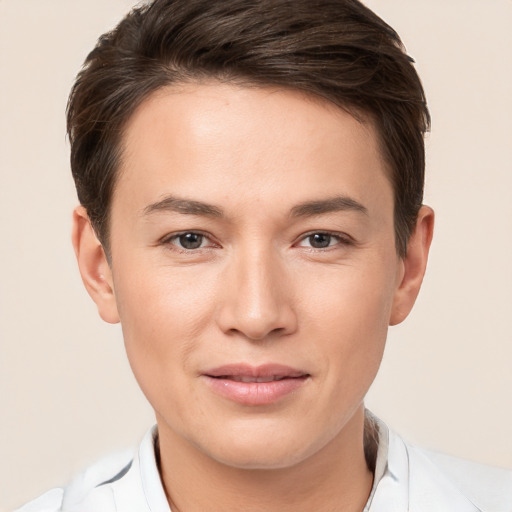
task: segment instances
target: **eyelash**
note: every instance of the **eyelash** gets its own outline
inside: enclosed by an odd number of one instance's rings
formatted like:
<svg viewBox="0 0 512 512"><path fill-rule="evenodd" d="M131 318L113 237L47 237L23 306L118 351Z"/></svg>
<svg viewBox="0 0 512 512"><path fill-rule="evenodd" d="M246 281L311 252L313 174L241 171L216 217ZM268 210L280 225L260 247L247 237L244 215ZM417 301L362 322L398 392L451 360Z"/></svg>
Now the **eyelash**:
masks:
<svg viewBox="0 0 512 512"><path fill-rule="evenodd" d="M311 251L319 251L324 252L330 249L335 249L336 247L343 246L347 247L350 246L355 245L355 241L351 237L344 233L328 231L312 231L301 236L300 239L293 245L296 245L316 235L323 235L337 240L337 243L320 248L317 248L310 246L305 247Z"/></svg>
<svg viewBox="0 0 512 512"><path fill-rule="evenodd" d="M184 231L176 233L166 236L160 240L160 243L166 246L172 250L176 251L183 254L193 254L200 250L209 250L213 248L220 247L220 245L213 241L211 236L203 232L194 230ZM202 237L207 240L210 241L210 245L206 247L199 247L195 249L189 249L181 247L173 243L173 241L177 241L181 237L187 235L196 235Z"/></svg>
<svg viewBox="0 0 512 512"><path fill-rule="evenodd" d="M171 234L161 239L160 243L167 246L172 246L172 250L185 254L193 254L202 249L202 251L220 247L220 245L213 241L210 235L200 231L191 230ZM340 246L351 246L355 244L355 242L351 237L344 233L327 231L312 231L302 235L292 246L304 247L311 251L317 251L324 252L328 250L332 250ZM210 245L204 247L200 247L189 249L179 246L173 242L186 235L194 235L202 237L201 244L205 239L210 241ZM300 243L316 235L322 235L327 237L336 239L338 241L334 244L323 247L301 246Z"/></svg>

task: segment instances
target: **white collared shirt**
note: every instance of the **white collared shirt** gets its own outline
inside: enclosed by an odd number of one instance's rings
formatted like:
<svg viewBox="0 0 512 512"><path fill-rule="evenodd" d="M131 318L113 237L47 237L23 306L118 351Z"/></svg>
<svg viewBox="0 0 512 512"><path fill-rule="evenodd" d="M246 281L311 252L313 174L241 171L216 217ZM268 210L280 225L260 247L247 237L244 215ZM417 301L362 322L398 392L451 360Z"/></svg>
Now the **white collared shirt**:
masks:
<svg viewBox="0 0 512 512"><path fill-rule="evenodd" d="M363 512L512 512L512 471L490 467L443 455L428 452L407 444L381 421L376 419L379 435L374 484L368 501ZM108 457L90 467L76 478L65 488L52 489L15 512L171 512L161 481L155 456L155 445L157 430L155 426L147 433L136 452L126 452Z"/></svg>

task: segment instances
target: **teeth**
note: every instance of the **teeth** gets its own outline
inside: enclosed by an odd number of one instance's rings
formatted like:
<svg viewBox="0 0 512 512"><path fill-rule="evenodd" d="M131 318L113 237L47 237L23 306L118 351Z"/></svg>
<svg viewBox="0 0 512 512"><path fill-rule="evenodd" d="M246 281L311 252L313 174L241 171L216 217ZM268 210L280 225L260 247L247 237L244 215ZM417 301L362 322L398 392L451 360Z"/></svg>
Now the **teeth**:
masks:
<svg viewBox="0 0 512 512"><path fill-rule="evenodd" d="M247 383L259 383L270 382L274 381L281 380L284 378L282 377L274 376L264 377L260 377L240 376L229 376L230 380Z"/></svg>

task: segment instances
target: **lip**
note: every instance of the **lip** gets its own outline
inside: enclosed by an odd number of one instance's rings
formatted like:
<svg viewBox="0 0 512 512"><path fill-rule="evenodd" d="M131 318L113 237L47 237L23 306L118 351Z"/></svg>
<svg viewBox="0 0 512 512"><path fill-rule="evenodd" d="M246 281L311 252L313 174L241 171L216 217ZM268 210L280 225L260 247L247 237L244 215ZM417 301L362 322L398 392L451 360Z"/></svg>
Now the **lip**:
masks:
<svg viewBox="0 0 512 512"><path fill-rule="evenodd" d="M207 370L202 375L211 389L216 393L229 400L245 405L255 406L270 405L299 390L310 377L308 373L288 366L277 364L269 364L254 366L242 363L225 365Z"/></svg>

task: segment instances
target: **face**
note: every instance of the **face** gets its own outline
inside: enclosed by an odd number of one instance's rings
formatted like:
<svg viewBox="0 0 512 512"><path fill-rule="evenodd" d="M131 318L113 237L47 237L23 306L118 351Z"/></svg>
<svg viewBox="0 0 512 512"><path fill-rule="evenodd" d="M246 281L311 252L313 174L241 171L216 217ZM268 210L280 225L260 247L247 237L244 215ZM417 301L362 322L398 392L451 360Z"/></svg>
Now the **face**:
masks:
<svg viewBox="0 0 512 512"><path fill-rule="evenodd" d="M373 127L328 104L292 91L205 84L163 90L152 96L133 115L124 135L124 156L111 208L111 284L131 366L139 383L156 412L161 436L184 444L219 462L243 468L278 468L300 463L346 435L380 364L387 331L405 275L404 262L396 254L393 221L393 195Z"/></svg>

